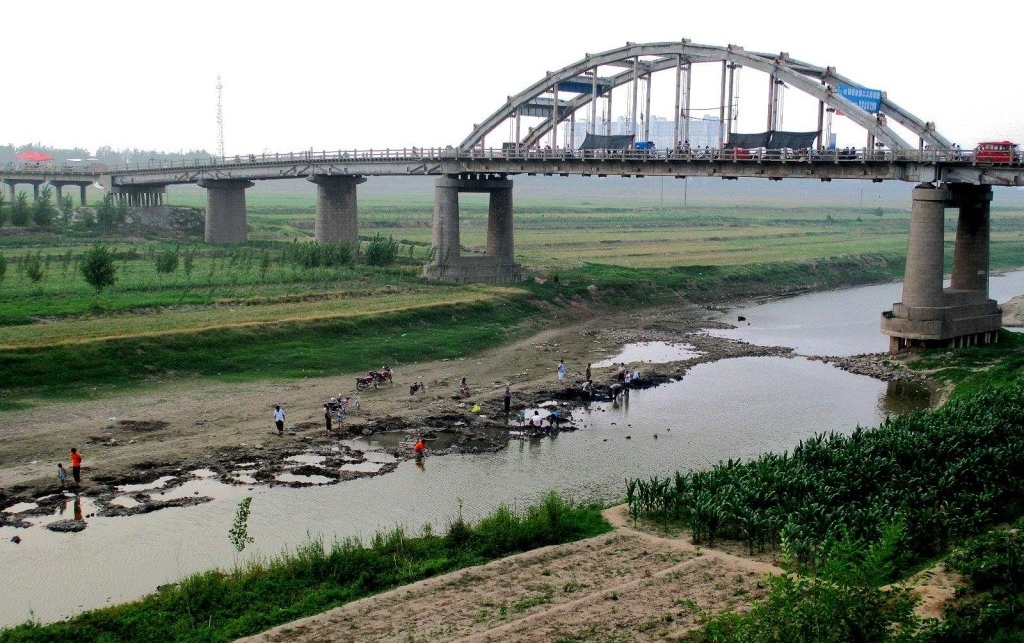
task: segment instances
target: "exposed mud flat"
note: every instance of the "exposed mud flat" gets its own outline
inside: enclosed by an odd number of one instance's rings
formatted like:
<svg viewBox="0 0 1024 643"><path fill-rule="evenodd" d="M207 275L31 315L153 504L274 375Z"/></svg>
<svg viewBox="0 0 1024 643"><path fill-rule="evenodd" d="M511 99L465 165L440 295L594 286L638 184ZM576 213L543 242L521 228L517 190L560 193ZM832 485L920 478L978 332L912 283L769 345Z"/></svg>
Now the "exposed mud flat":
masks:
<svg viewBox="0 0 1024 643"><path fill-rule="evenodd" d="M201 482L210 480L229 485L307 487L388 474L413 456L413 443L422 437L431 455L492 452L505 448L510 437L539 437L552 431L524 431L517 419L519 412L553 402L567 419L553 430L573 430L572 411L591 402L612 399L616 367L592 367L593 393L582 389L587 364L615 362L624 345L662 342L667 348L685 344L687 352L666 348L663 360L629 362L630 371L640 371L630 388L645 388L679 380L695 365L738 357L794 355L790 348L755 345L710 335L706 329L732 327L717 320L718 310L682 305L612 314L574 308L549 329L474 357L395 366L395 383L360 392L348 390L355 378L350 374L297 381L244 383L184 382L87 401L50 403L7 413L10 429L0 436L0 510L47 497L57 492L56 462L66 462L68 449L75 445L84 456L82 487L76 490L95 502L98 516L126 516L209 501L211 494ZM356 404L330 436L324 430L323 403L340 396L350 396ZM24 526L24 518L54 511L44 503L26 511L0 511L0 525ZM374 462L371 449L354 448L352 438L373 436L374 449L391 455L391 461ZM287 413L284 436L272 428L273 405L280 403ZM512 408L508 417L503 410L504 386L512 389ZM568 373L562 383L554 376L558 360L564 358ZM468 397L457 396L458 383L465 376L470 386ZM410 393L410 385L421 380L426 389ZM873 371L864 373L883 378L884 373Z"/></svg>

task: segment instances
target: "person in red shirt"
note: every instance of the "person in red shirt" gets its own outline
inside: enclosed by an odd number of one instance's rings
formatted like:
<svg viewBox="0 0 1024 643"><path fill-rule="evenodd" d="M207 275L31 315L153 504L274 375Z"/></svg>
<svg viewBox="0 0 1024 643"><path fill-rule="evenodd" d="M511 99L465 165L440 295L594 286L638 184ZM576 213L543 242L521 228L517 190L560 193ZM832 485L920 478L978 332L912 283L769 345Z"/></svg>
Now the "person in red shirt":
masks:
<svg viewBox="0 0 1024 643"><path fill-rule="evenodd" d="M80 483L80 475L82 458L81 455L76 448L71 448L70 456L72 475L76 488Z"/></svg>
<svg viewBox="0 0 1024 643"><path fill-rule="evenodd" d="M419 459L423 457L425 450L425 445L422 439L419 439L414 447L414 451L417 459Z"/></svg>

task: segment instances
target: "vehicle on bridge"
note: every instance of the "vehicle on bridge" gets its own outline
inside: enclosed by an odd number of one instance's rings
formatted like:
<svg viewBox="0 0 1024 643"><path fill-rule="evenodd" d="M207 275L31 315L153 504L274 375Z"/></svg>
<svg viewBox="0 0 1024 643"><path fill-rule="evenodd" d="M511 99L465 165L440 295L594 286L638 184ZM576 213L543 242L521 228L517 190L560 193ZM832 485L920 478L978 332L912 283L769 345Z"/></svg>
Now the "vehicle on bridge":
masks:
<svg viewBox="0 0 1024 643"><path fill-rule="evenodd" d="M727 148L722 151L721 155L724 160L747 160L753 157L751 150L744 148L733 147L731 148Z"/></svg>
<svg viewBox="0 0 1024 643"><path fill-rule="evenodd" d="M975 159L978 162L997 163L1007 163L1007 164L1021 161L1021 151L1018 145L1010 141L998 141L980 142L975 150Z"/></svg>

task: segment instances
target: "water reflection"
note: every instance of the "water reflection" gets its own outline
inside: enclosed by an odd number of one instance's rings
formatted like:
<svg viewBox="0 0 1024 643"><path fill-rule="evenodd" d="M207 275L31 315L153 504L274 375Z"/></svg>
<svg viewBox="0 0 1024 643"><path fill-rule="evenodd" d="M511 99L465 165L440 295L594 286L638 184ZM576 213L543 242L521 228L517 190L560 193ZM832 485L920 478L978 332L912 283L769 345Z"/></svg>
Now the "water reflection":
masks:
<svg viewBox="0 0 1024 643"><path fill-rule="evenodd" d="M690 359L702 355L693 345L659 341L651 341L627 345L615 356L593 363L592 366L596 368L610 367L624 362L628 364L637 362L654 363L663 363Z"/></svg>
<svg viewBox="0 0 1024 643"><path fill-rule="evenodd" d="M879 408L885 415L897 415L928 408L932 405L934 393L928 386L917 382L907 381L893 381L887 383L885 393L879 400Z"/></svg>

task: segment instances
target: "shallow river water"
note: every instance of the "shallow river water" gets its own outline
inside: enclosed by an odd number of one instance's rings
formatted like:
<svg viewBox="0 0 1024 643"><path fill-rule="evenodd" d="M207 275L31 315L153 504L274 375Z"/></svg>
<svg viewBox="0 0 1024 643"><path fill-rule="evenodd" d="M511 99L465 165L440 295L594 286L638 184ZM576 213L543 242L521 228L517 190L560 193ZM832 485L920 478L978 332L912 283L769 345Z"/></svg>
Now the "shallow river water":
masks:
<svg viewBox="0 0 1024 643"><path fill-rule="evenodd" d="M548 439L514 440L500 453L427 457L421 467L409 460L387 475L310 488L225 486L213 479L198 479L167 493L175 496L196 494L214 496L212 503L123 518L88 517L94 510L88 497L77 506L70 498L62 514L40 519L29 529L0 528L0 569L4 580L0 595L0 625L12 625L33 617L46 623L82 610L133 599L191 572L233 565L237 559L227 537L238 501L253 496L249 528L256 541L241 557L271 556L313 538L370 537L375 531L400 525L417 532L426 522L442 528L459 513L472 520L502 504L525 506L552 489L575 498L608 500L624 497L624 478L670 474L678 469L706 467L722 459L754 457L764 452L789 450L802 439L823 431L850 432L856 425L875 426L886 414L927 403L921 397L887 395L887 384L802 357L735 358L692 367L681 381L650 389L632 391L617 409L604 402L573 415L579 430ZM792 346L802 355L845 355L886 350L887 338L878 331L880 312L901 298L899 283L808 295L727 312L722 320L742 324L738 329L713 332L758 344ZM1001 302L1024 292L1023 271L991 279L992 296ZM51 533L39 525L78 513L84 515L89 527L77 534ZM630 346L628 355L608 359L657 360L650 347ZM353 439L352 447L372 450L375 443ZM687 346L666 348L671 360ZM17 533L23 542L16 546L8 541ZM751 323L735 322L740 314Z"/></svg>

